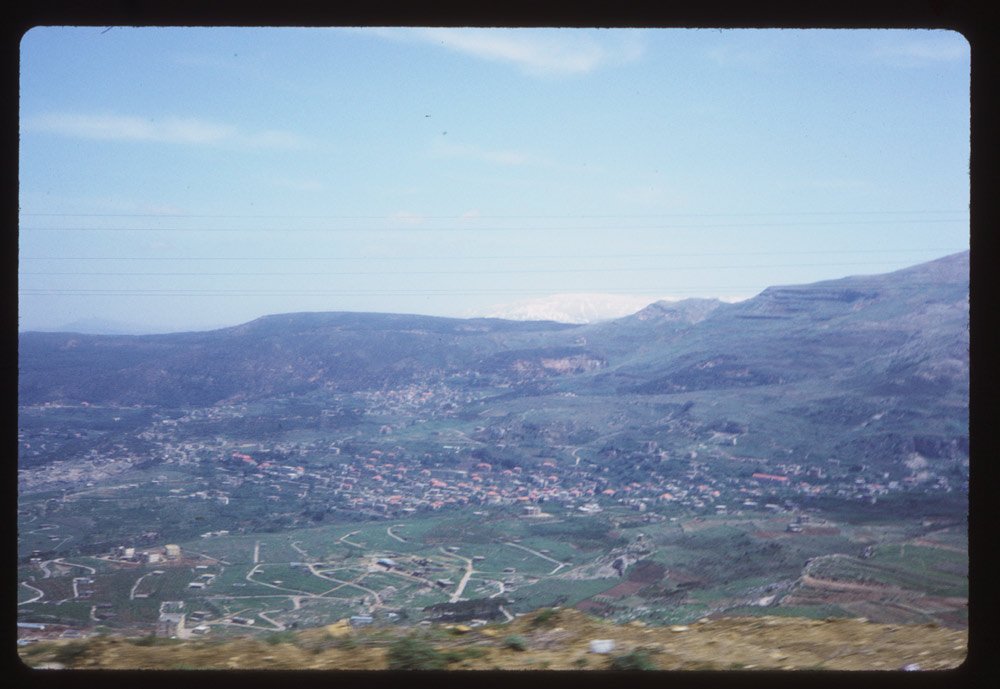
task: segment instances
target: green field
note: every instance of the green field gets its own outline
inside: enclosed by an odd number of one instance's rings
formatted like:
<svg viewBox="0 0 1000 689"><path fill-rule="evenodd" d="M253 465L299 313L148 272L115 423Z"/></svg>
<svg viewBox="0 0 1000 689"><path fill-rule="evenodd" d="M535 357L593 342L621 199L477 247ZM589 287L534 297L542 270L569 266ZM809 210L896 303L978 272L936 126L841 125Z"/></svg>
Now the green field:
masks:
<svg viewBox="0 0 1000 689"><path fill-rule="evenodd" d="M868 523L835 525L816 519L829 533L785 533L788 516L754 513L742 518L708 516L697 521L663 521L630 525L636 518L633 511L611 510L595 515L566 514L551 520L527 520L513 508L500 508L478 515L456 512L404 520L330 524L282 533L235 534L194 539L180 544L188 558L200 553L221 560L197 571L190 562L128 566L88 557L68 558L69 562L96 568L90 600L72 600L72 577L86 574L78 566L52 570L53 576L45 578L38 565L21 565L18 577L45 592L41 600L19 606L22 619L64 620L87 625L92 604L110 604L113 615L101 623L112 629L154 624L161 600L187 600L189 609L206 609L218 616L264 612L284 625L315 626L363 612L373 612L381 621L390 610L410 624L426 617L425 606L449 601L466 570L466 559L477 558L462 599L487 598L500 593L500 582L508 582L503 596L511 613L527 612L544 606L585 604L589 611L619 620L640 619L656 624L686 623L717 610L749 615L774 614L828 617L847 613L831 604L758 607L748 604L796 581L808 559L839 552L839 558L821 558L814 564L816 576L893 585L938 596L967 596L967 556L961 551L902 543L920 535L916 529ZM651 566L630 566L621 577L575 578L601 567L607 572L614 554L627 552ZM963 543L962 534L927 529L928 537L952 549ZM187 584L206 572L218 575L205 589L189 589ZM402 571L386 571L375 565L376 558L394 558ZM137 591L150 594L148 599L129 600L129 592L139 577L146 575ZM211 636L247 632L213 625ZM37 594L20 585L17 599L23 603ZM374 599L365 589L383 593L382 607L372 608ZM327 580L294 563L312 562ZM259 561L251 582L246 577L254 567L254 548L259 542ZM860 551L876 540L882 542L863 560ZM625 582L630 585L607 598L601 594ZM254 633L275 628L259 618ZM423 582L404 573L425 570ZM451 580L447 587L432 583L440 579ZM558 562L570 563L553 574ZM405 542L388 535L388 527Z"/></svg>
<svg viewBox="0 0 1000 689"><path fill-rule="evenodd" d="M273 589L267 586L273 593L300 593L318 595L334 587L335 583L315 576L305 569L293 567L286 563L271 564L265 563L260 565L253 577L253 581L278 587Z"/></svg>
<svg viewBox="0 0 1000 689"><path fill-rule="evenodd" d="M544 580L536 584L516 590L512 593L505 594L505 598L512 601L512 610L519 612L527 612L543 607L565 606L571 607L584 600L599 594L621 582L617 579L610 579L568 580L556 579Z"/></svg>
<svg viewBox="0 0 1000 689"><path fill-rule="evenodd" d="M814 570L816 576L837 580L890 585L940 596L968 597L967 558L962 553L936 548L900 544L879 546L869 559L845 558L827 559L818 563Z"/></svg>

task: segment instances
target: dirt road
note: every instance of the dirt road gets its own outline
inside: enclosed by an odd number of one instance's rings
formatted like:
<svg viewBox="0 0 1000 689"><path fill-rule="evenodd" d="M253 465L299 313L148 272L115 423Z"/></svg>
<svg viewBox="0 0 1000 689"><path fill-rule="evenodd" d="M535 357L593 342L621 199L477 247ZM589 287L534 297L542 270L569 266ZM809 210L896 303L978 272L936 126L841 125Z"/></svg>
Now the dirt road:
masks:
<svg viewBox="0 0 1000 689"><path fill-rule="evenodd" d="M18 605L23 605L37 601L44 597L44 593L42 590L35 587L31 585L26 582L19 582L24 586L37 592L37 594L34 598L18 603Z"/></svg>
<svg viewBox="0 0 1000 689"><path fill-rule="evenodd" d="M540 552L513 542L504 542L505 545L521 549L553 563L557 565L549 574L550 576L555 574L562 568L568 566L569 563L564 563L550 557Z"/></svg>
<svg viewBox="0 0 1000 689"><path fill-rule="evenodd" d="M865 584L859 583L817 578L807 574L803 574L800 579L800 582L813 588L835 591L851 591L885 593L900 593L907 592L907 590L899 587L887 584Z"/></svg>

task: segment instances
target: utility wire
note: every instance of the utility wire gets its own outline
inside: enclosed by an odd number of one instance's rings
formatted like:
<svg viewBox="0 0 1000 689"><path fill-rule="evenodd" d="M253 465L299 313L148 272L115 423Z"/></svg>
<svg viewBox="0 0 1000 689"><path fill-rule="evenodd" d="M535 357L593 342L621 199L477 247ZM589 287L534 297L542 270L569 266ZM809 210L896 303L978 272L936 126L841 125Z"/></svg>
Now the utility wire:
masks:
<svg viewBox="0 0 1000 689"><path fill-rule="evenodd" d="M762 285L744 286L710 286L677 288L662 285L625 288L605 288L590 286L583 287L493 288L425 289L345 290L298 289L286 290L202 289L34 289L21 290L19 295L26 296L194 296L198 297L213 296L365 296L388 295L433 295L456 296L471 294L543 294L597 291L604 293L650 293L654 294L675 293L699 293L726 291L761 291L767 287ZM923 290L923 284L906 287L898 286L890 288L895 292ZM787 289L797 289L798 285L772 287Z"/></svg>
<svg viewBox="0 0 1000 689"><path fill-rule="evenodd" d="M838 211L796 211L774 212L751 212L743 213L731 212L709 213L705 212L642 214L573 214L501 215L414 215L420 219L449 219L469 221L483 219L524 219L537 218L552 219L575 218L646 218L669 217L763 217L786 216L839 215L914 215L967 213L969 209L949 210L925 210ZM390 215L344 215L328 214L306 215L270 214L200 214L178 213L70 213L30 212L26 211L19 214L28 217L118 217L173 218L282 219L362 219L399 220Z"/></svg>
<svg viewBox="0 0 1000 689"><path fill-rule="evenodd" d="M585 255L581 254L531 255L487 255L469 256L447 255L425 256L295 256L284 257L264 256L245 256L241 257L225 256L174 257L108 256L19 256L20 260L58 260L165 261L388 261L445 260L449 261L464 260L493 260L506 259L523 260L546 259L598 259L603 260L611 258L679 258L702 257L818 255L843 254L892 254L946 252L957 253L968 248L940 247L921 249L827 250L793 251L724 252L620 254Z"/></svg>
<svg viewBox="0 0 1000 689"><path fill-rule="evenodd" d="M567 226L503 227L419 227L413 226L397 227L341 228L336 227L320 228L190 228L182 227L160 228L145 227L109 228L81 227L40 227L20 228L23 233L44 232L121 232L138 233L142 232L247 233L253 232L274 233L322 233L326 234L341 233L404 232L416 234L439 232L459 232L463 233L486 232L609 231L700 229L724 229L821 226L856 226L898 224L933 224L967 222L967 218L957 219L931 219L818 221L798 222L683 224L667 224L635 226L589 226L583 225Z"/></svg>
<svg viewBox="0 0 1000 689"><path fill-rule="evenodd" d="M51 276L204 276L209 277L232 276L324 276L332 277L345 276L398 275L471 275L494 274L545 274L570 273L639 272L657 271L661 272L736 269L756 269L818 267L842 267L878 265L885 266L884 262L841 262L836 263L807 263L785 264L672 266L635 267L566 268L544 269L465 270L376 271L348 271L328 272L269 271L209 272L22 272L19 275L32 277Z"/></svg>

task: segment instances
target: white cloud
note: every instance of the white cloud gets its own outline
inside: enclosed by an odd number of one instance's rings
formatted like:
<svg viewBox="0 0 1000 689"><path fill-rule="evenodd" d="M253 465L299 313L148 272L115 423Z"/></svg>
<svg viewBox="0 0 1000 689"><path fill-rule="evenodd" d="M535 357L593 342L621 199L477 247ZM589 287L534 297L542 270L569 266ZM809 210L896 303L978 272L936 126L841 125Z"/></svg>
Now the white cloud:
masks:
<svg viewBox="0 0 1000 689"><path fill-rule="evenodd" d="M301 147L305 142L295 134L277 130L266 130L255 132L245 132L234 126L195 118L166 117L162 118L145 118L129 115L70 113L48 113L24 119L21 125L25 131L45 132L78 138L115 141L141 141L201 145L231 145L250 148L273 148L284 149Z"/></svg>
<svg viewBox="0 0 1000 689"><path fill-rule="evenodd" d="M237 134L232 127L190 118L167 118L159 123L153 122L148 129L149 138L158 138L164 141L171 142L200 144L215 143L234 138Z"/></svg>
<svg viewBox="0 0 1000 689"><path fill-rule="evenodd" d="M241 137L248 146L258 148L287 149L299 149L304 147L306 143L303 138L293 133L277 130L265 130Z"/></svg>
<svg viewBox="0 0 1000 689"><path fill-rule="evenodd" d="M875 48L872 53L873 57L901 66L917 66L932 63L953 62L963 60L968 61L970 53L969 44L962 35L954 32L932 31L934 32L915 31L906 33L907 38L891 43L885 43Z"/></svg>
<svg viewBox="0 0 1000 689"><path fill-rule="evenodd" d="M633 30L587 32L571 29L546 29L446 28L394 29L376 29L377 35L393 39L414 40L434 44L472 57L515 65L526 73L536 76L564 76L588 73L610 64L619 64L637 59L643 52L641 32Z"/></svg>
<svg viewBox="0 0 1000 689"><path fill-rule="evenodd" d="M720 67L738 67L756 69L763 68L773 63L775 56L773 49L766 47L746 47L738 45L717 45L709 49L705 55Z"/></svg>
<svg viewBox="0 0 1000 689"><path fill-rule="evenodd" d="M524 151L509 149L489 149L472 145L443 142L439 139L434 139L431 145L431 154L440 157L465 158L503 165L512 166L519 166L529 164L547 166L554 166L553 162L549 160Z"/></svg>

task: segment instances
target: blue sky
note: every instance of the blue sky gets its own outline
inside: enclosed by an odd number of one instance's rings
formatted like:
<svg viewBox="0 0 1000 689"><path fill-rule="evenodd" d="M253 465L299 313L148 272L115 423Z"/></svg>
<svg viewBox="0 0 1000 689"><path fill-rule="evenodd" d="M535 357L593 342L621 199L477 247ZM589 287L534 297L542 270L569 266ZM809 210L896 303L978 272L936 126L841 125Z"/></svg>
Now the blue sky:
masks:
<svg viewBox="0 0 1000 689"><path fill-rule="evenodd" d="M454 316L480 315L509 302L573 293L635 296L636 303L694 296L744 299L767 287L898 269L968 248L969 46L959 33L921 30L714 30L286 29L39 27L27 33L21 42L19 319L21 329L50 328L90 317L135 324L146 330L198 329L239 323L270 313L301 311L382 311Z"/></svg>

